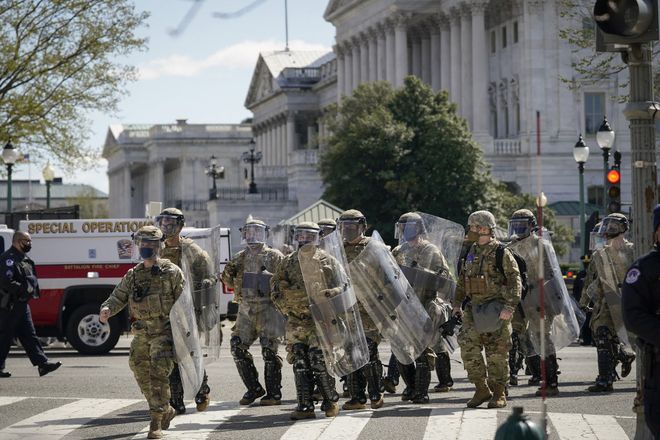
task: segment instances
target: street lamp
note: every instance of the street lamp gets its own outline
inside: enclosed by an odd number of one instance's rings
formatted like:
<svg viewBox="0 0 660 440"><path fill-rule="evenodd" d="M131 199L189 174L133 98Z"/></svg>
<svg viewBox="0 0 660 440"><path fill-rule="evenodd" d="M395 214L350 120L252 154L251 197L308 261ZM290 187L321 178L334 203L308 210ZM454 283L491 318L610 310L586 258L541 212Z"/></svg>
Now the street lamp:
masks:
<svg viewBox="0 0 660 440"><path fill-rule="evenodd" d="M55 175L55 171L49 160L44 168L43 167L42 173L46 186L47 191L46 198L46 206L49 210L51 206L51 184L54 179Z"/></svg>
<svg viewBox="0 0 660 440"><path fill-rule="evenodd" d="M607 211L607 175L609 167L609 156L615 137L615 133L612 129L605 115L601 125L596 135L596 140L598 145L602 151L603 156L604 166L603 205L606 213Z"/></svg>
<svg viewBox="0 0 660 440"><path fill-rule="evenodd" d="M580 252L583 253L585 248L586 238L586 226L584 194L584 165L588 159L589 155L589 148L585 143L581 134L578 140L574 147L573 154L575 160L578 165L579 173L579 186L580 208L580 220L581 242Z"/></svg>
<svg viewBox="0 0 660 440"><path fill-rule="evenodd" d="M213 179L213 185L210 191L209 196L209 200L217 200L217 192L216 179L220 178L224 178L224 167L222 166L218 167L216 158L213 154L211 157L210 166L206 169L205 174L209 176Z"/></svg>
<svg viewBox="0 0 660 440"><path fill-rule="evenodd" d="M7 187L7 212L11 213L12 209L12 169L14 164L18 158L19 153L14 147L9 140L3 148L2 157L6 165L8 174Z"/></svg>
<svg viewBox="0 0 660 440"><path fill-rule="evenodd" d="M254 164L260 162L262 158L262 152L255 152L255 142L253 138L250 142L250 152L244 152L241 157L244 162L251 164L251 180L249 185L249 189L248 193L253 194L258 193L256 184L254 180Z"/></svg>

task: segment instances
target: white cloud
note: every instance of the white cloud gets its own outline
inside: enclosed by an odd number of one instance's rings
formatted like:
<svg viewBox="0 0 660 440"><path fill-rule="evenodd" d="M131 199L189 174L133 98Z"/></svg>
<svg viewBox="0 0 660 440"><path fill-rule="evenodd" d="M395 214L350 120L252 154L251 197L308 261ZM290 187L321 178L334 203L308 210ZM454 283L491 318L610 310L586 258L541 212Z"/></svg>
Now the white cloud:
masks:
<svg viewBox="0 0 660 440"><path fill-rule="evenodd" d="M185 55L173 54L165 58L152 60L143 65L139 66L139 77L143 80L152 80L167 76L178 77L194 77L209 69L217 68L240 69L253 68L260 52L281 50L285 46L282 42L273 40L257 41L247 40L219 50L202 59L194 59ZM320 44L314 44L294 39L289 45L291 50L324 50L331 51L331 48Z"/></svg>

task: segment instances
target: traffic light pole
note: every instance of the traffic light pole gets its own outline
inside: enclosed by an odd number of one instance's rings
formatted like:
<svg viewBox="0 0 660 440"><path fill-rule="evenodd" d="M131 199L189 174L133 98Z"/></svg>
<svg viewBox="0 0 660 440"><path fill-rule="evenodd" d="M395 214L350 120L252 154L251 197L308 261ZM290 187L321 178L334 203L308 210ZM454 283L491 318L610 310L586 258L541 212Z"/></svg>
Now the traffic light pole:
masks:
<svg viewBox="0 0 660 440"><path fill-rule="evenodd" d="M655 123L654 115L648 111L653 102L652 51L650 45L632 44L626 54L630 77L630 99L624 111L626 118L630 121L631 149L633 213L634 219L632 226L635 256L638 257L647 253L654 245L652 214L657 202L657 185Z"/></svg>

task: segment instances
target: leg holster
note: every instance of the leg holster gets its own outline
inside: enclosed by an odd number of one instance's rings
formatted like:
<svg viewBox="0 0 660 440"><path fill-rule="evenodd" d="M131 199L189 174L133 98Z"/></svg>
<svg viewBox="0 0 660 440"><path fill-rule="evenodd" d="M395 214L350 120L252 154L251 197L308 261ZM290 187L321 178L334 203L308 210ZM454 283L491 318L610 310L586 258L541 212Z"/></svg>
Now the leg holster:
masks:
<svg viewBox="0 0 660 440"><path fill-rule="evenodd" d="M400 372L398 366L398 362L393 353L388 361L387 374L386 378L390 380L395 386L399 383Z"/></svg>
<svg viewBox="0 0 660 440"><path fill-rule="evenodd" d="M414 387L414 400L417 404L422 399L428 400L428 390L431 378L431 374L428 356L424 352L415 362Z"/></svg>
<svg viewBox="0 0 660 440"><path fill-rule="evenodd" d="M258 380L258 373L254 365L252 356L250 352L242 346L241 339L237 336L233 336L230 341L231 352L239 374L248 391L254 392L262 389L262 387Z"/></svg>
<svg viewBox="0 0 660 440"><path fill-rule="evenodd" d="M602 326L596 329L595 339L597 351L598 367L598 376L596 380L597 383L603 385L611 385L613 382L616 374L615 371L615 362L618 352L618 344L615 343L613 335L609 328Z"/></svg>
<svg viewBox="0 0 660 440"><path fill-rule="evenodd" d="M264 361L264 377L267 394L277 400L281 400L281 384L282 376L281 372L282 364L282 360L272 349L263 347L262 350L262 354Z"/></svg>
<svg viewBox="0 0 660 440"><path fill-rule="evenodd" d="M335 386L335 378L329 374L325 365L323 354L319 348L313 348L309 350L310 364L315 380L319 387L324 400L325 401L337 402L339 400L339 396L336 391Z"/></svg>
<svg viewBox="0 0 660 440"><path fill-rule="evenodd" d="M314 384L313 376L308 355L308 346L299 343L292 346L293 360L293 369L297 400L297 411L313 411L314 407L312 396Z"/></svg>
<svg viewBox="0 0 660 440"><path fill-rule="evenodd" d="M439 385L448 387L452 387L454 383L451 374L451 366L449 354L450 353L444 352L437 354L436 365L436 372L438 377L438 381Z"/></svg>

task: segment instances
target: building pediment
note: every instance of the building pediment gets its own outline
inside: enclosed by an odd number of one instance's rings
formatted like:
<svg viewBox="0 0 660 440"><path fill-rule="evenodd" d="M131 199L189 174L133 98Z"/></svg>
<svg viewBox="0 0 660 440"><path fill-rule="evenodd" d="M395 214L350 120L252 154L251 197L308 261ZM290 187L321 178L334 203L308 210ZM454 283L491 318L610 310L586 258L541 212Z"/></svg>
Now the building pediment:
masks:
<svg viewBox="0 0 660 440"><path fill-rule="evenodd" d="M274 78L263 57L264 56L260 54L252 77L245 103L245 107L249 109L258 102L271 95L274 91Z"/></svg>
<svg viewBox="0 0 660 440"><path fill-rule="evenodd" d="M351 6L356 5L361 1L359 0L331 0L325 10L324 15L324 19L330 22L336 17L341 14Z"/></svg>

